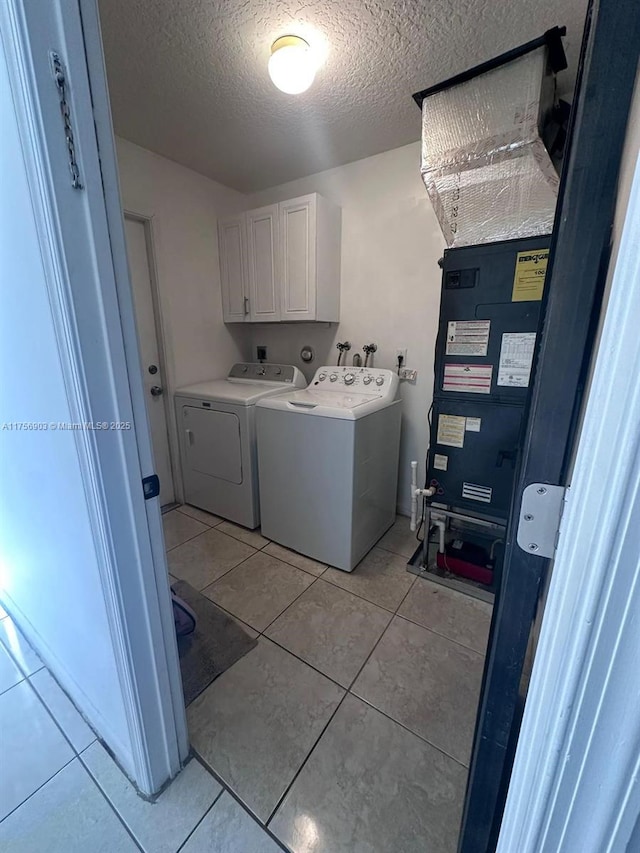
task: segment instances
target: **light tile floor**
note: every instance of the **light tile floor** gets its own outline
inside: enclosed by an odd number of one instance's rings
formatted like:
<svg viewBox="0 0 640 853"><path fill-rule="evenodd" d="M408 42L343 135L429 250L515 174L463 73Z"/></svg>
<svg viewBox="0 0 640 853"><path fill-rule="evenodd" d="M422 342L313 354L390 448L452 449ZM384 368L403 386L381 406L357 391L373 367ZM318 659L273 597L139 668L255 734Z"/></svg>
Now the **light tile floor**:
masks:
<svg viewBox="0 0 640 853"><path fill-rule="evenodd" d="M476 706L491 612L490 606L406 572L406 561L416 547L406 519L400 519L351 575L332 569L203 511L185 505L162 516L171 575L189 581L257 636L259 645L213 682L188 709L189 732L196 756L154 803L142 801L8 617L0 619L0 730L3 769L0 780L0 849L11 852L141 851L149 853L276 853L279 849L299 853L453 853L456 848Z"/></svg>
<svg viewBox="0 0 640 853"><path fill-rule="evenodd" d="M194 750L244 805L291 853L454 853L456 846L491 611L491 606L406 572L406 562L418 546L405 518L401 517L352 573L342 572L290 551L258 534L210 517L209 529L168 550L173 575L197 578L202 592L257 634L258 646L212 683L188 709L189 733ZM232 808L247 820L238 803L227 795L195 832L185 850L272 851L273 838L263 839L264 847L240 834L229 841L230 825L217 840L219 819ZM244 557L228 540L251 547ZM165 517L165 524L173 530L183 523ZM246 824L252 834L257 824ZM183 507L173 512L193 512Z"/></svg>

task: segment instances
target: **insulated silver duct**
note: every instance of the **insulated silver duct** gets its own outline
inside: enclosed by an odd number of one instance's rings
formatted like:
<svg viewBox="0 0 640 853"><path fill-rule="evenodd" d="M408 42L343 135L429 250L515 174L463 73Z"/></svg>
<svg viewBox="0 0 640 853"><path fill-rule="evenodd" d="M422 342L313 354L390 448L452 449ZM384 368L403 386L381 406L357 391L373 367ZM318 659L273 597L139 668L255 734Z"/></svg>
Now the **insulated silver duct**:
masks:
<svg viewBox="0 0 640 853"><path fill-rule="evenodd" d="M547 234L552 230L559 180L541 136L554 104L555 76L549 64L547 44L457 84L423 93L422 108L422 151L421 174L447 243L451 246L470 245Z"/></svg>

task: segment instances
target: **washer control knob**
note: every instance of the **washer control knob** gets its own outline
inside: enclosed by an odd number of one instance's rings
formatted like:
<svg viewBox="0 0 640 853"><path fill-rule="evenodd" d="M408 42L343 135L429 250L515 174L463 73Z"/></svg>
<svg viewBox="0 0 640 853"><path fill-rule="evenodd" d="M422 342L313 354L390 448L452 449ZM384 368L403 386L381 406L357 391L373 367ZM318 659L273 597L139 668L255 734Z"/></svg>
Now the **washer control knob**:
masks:
<svg viewBox="0 0 640 853"><path fill-rule="evenodd" d="M280 367L276 367L274 370L275 375L281 375L282 371Z"/></svg>
<svg viewBox="0 0 640 853"><path fill-rule="evenodd" d="M345 385L350 385L354 383L355 377L353 373L348 373L344 375L344 381Z"/></svg>
<svg viewBox="0 0 640 853"><path fill-rule="evenodd" d="M324 381L326 378L326 374L327 373L323 372L319 374L318 379L320 381Z"/></svg>
<svg viewBox="0 0 640 853"><path fill-rule="evenodd" d="M384 377L382 376L378 376L375 381L376 383L376 385L381 386L384 382Z"/></svg>
<svg viewBox="0 0 640 853"><path fill-rule="evenodd" d="M241 372L245 373L249 370L248 369L247 365L243 365L241 369Z"/></svg>
<svg viewBox="0 0 640 853"><path fill-rule="evenodd" d="M366 385L368 385L373 381L373 377L370 375L365 375L363 379L363 383Z"/></svg>
<svg viewBox="0 0 640 853"><path fill-rule="evenodd" d="M329 376L331 382L336 382L338 378L337 374L334 373Z"/></svg>

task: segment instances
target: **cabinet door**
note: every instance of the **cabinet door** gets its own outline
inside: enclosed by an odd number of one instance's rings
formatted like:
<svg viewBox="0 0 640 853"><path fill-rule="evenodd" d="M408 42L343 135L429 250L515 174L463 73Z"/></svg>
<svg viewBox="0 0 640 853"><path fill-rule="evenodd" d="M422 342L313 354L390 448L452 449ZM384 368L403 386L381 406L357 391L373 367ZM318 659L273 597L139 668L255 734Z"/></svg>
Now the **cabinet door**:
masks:
<svg viewBox="0 0 640 853"><path fill-rule="evenodd" d="M243 213L242 215L221 219L218 224L221 284L223 315L224 322L242 322L246 321L247 271L245 218Z"/></svg>
<svg viewBox="0 0 640 853"><path fill-rule="evenodd" d="M278 205L270 205L259 209L250 211L246 215L248 242L249 315L252 322L280 321L280 313L278 255Z"/></svg>
<svg viewBox="0 0 640 853"><path fill-rule="evenodd" d="M306 196L280 203L280 240L282 269L281 282L281 316L283 320L307 321L316 319L316 194Z"/></svg>

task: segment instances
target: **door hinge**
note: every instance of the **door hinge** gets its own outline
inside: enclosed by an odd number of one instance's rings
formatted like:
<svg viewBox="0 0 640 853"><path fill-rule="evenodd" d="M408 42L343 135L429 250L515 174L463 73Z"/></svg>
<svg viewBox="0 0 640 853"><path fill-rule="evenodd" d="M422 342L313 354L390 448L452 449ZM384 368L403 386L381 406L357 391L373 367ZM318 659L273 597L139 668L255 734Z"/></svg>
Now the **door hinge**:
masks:
<svg viewBox="0 0 640 853"><path fill-rule="evenodd" d="M520 548L528 553L547 558L553 558L557 546L561 520L564 504L567 498L568 488L561 486L542 483L533 483L526 487L523 492L517 532L517 542Z"/></svg>
<svg viewBox="0 0 640 853"><path fill-rule="evenodd" d="M145 501L158 496L160 491L160 484L158 475L154 474L142 479L143 492Z"/></svg>
<svg viewBox="0 0 640 853"><path fill-rule="evenodd" d="M83 190L83 185L80 179L79 167L77 161L74 137L69 104L67 97L67 92L68 82L65 71L59 56L56 52L51 52L50 55L54 79L58 90L61 114L62 116L67 148L72 187L76 189Z"/></svg>

